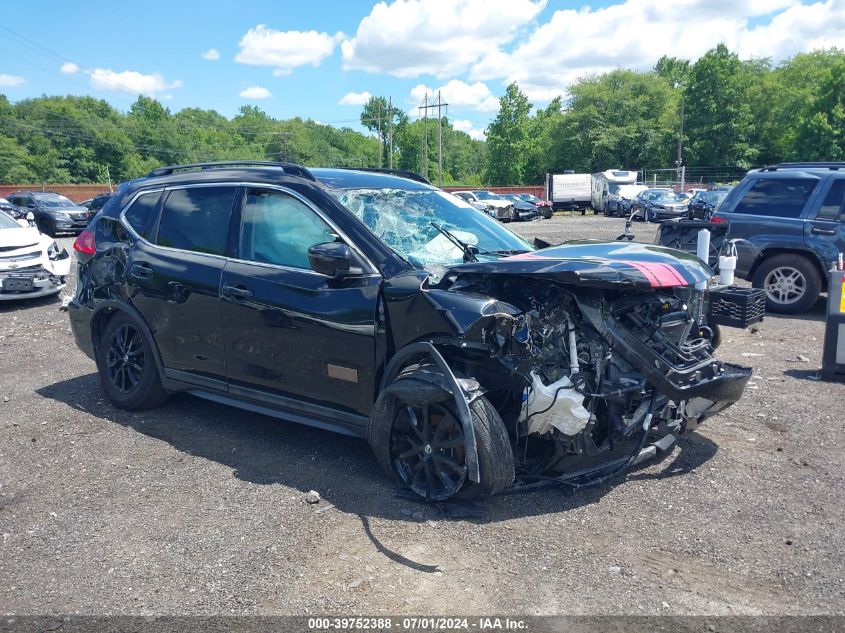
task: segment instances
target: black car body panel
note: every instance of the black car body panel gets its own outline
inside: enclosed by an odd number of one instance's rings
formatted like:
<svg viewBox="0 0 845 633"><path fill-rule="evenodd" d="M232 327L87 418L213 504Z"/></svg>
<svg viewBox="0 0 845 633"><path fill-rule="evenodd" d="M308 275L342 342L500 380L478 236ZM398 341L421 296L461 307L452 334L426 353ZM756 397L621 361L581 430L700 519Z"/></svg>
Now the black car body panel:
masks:
<svg viewBox="0 0 845 633"><path fill-rule="evenodd" d="M383 173L333 169L287 170L280 166L221 166L182 171L168 168L122 185L91 224L96 250L79 256L77 293L67 308L78 347L95 358L108 320L121 311L136 321L150 348L164 388L363 437L371 431L380 393L407 373L450 394L462 427L468 481L479 482L482 475L470 405L482 395L497 408L518 459L518 473L579 478L631 463L648 441L666 442L739 399L751 370L719 363L698 327L704 325L705 297L694 287L713 275L708 266L691 255L654 245L584 241L535 250L492 220L419 180ZM342 247L354 265L330 276L308 266L268 262L255 255L256 226L272 231L273 225L250 224L267 202L294 203L332 230L318 246ZM429 237L378 234L367 225L377 216L412 212L414 199L429 195L477 228L480 237L524 246L494 252L462 242L460 226L450 231L429 220L415 225ZM226 223L214 249L189 251L162 238L183 208L176 203L190 191L228 191L220 216ZM541 385L560 384L598 413L573 432L535 428L522 397ZM439 257L445 248L463 255L464 263L423 267L388 244L391 239L423 244ZM144 195L151 202L141 220L132 215ZM393 206L378 206L380 192L388 192Z"/></svg>

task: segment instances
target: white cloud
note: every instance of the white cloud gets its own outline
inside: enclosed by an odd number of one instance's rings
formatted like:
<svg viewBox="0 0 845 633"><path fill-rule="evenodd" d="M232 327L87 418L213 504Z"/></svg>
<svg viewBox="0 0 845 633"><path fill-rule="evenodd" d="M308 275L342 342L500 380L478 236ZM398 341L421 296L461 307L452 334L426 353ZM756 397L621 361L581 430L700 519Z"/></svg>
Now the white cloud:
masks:
<svg viewBox="0 0 845 633"><path fill-rule="evenodd" d="M270 66L275 68L274 75L279 76L290 74L297 67L307 65L319 66L322 61L333 53L335 46L344 36L339 32L333 36L324 32L310 31L306 32L294 31L283 32L272 29L262 23L247 31L239 43L240 51L234 59L243 64Z"/></svg>
<svg viewBox="0 0 845 633"><path fill-rule="evenodd" d="M68 75L77 73L81 69L78 65L72 62L65 62L60 69L63 74L68 74Z"/></svg>
<svg viewBox="0 0 845 633"><path fill-rule="evenodd" d="M845 3L837 0L829 0L808 5L796 4L774 16L769 24L744 31L739 38L738 47L741 56L771 56L777 61L799 52L831 47L845 48Z"/></svg>
<svg viewBox="0 0 845 633"><path fill-rule="evenodd" d="M471 121L467 120L454 120L450 122L455 129L467 133L472 138L476 140L486 140L486 135L483 129L475 128Z"/></svg>
<svg viewBox="0 0 845 633"><path fill-rule="evenodd" d="M183 87L182 80L176 80L168 83L160 73L145 74L134 71L117 72L109 69L98 69L89 72L91 86L98 90L103 90L125 92L133 94L141 94L152 97L171 89Z"/></svg>
<svg viewBox="0 0 845 633"><path fill-rule="evenodd" d="M266 88L259 86L250 86L240 92L239 96L243 98L252 100L259 99L265 99L272 96L270 91Z"/></svg>
<svg viewBox="0 0 845 633"><path fill-rule="evenodd" d="M347 105L358 106L366 104L372 97L371 93L365 91L360 93L350 92L344 95L338 102L341 105Z"/></svg>
<svg viewBox="0 0 845 633"><path fill-rule="evenodd" d="M215 61L220 59L220 54L218 50L214 48L211 48L201 54L201 57L206 60L211 61Z"/></svg>
<svg viewBox="0 0 845 633"><path fill-rule="evenodd" d="M430 100L436 99L437 92L440 92L442 101L455 108L469 107L482 112L496 112L499 107L498 99L493 95L487 85L482 82L477 82L470 84L454 79L439 88L431 88L423 84L419 84L412 89L410 95L411 99L417 104L421 103L427 93Z"/></svg>
<svg viewBox="0 0 845 633"><path fill-rule="evenodd" d="M14 75L4 74L0 74L0 87L16 87L22 85L26 80L25 78L20 76Z"/></svg>
<svg viewBox="0 0 845 633"><path fill-rule="evenodd" d="M659 0L628 0L599 9L559 10L509 52L499 48L489 54L471 69L470 78L478 80L500 79L504 85L514 80L534 100L547 100L565 92L568 85L583 75L607 72L619 67L647 70L663 55L695 60L721 41L744 57L772 57L776 62L796 53L819 47L845 47L845 3L839 0L803 4L797 0L673 0L672 4ZM577 42L577 46L561 44Z"/></svg>
<svg viewBox="0 0 845 633"><path fill-rule="evenodd" d="M496 51L498 47L512 41L521 27L531 22L546 4L546 0L454 0L435 2L420 0L397 0L389 5L383 1L376 4L371 11L359 24L355 36L344 41L341 46L344 69L390 74L399 77L413 77L429 74L442 78L461 74L480 59Z"/></svg>

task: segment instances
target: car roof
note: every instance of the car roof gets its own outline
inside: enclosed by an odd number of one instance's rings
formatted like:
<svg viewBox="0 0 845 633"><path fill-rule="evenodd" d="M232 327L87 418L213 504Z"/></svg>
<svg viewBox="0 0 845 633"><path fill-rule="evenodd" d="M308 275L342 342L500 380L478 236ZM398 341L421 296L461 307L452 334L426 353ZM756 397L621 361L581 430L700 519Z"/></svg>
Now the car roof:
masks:
<svg viewBox="0 0 845 633"><path fill-rule="evenodd" d="M318 181L332 188L339 189L398 189L412 191L436 190L436 187L414 180L397 175L388 173L337 168L310 168L309 170Z"/></svg>
<svg viewBox="0 0 845 633"><path fill-rule="evenodd" d="M816 162L791 162L774 164L756 170L752 170L749 174L756 173L778 171L792 171L815 172L828 172L841 170L845 171L845 162L836 162L818 161Z"/></svg>

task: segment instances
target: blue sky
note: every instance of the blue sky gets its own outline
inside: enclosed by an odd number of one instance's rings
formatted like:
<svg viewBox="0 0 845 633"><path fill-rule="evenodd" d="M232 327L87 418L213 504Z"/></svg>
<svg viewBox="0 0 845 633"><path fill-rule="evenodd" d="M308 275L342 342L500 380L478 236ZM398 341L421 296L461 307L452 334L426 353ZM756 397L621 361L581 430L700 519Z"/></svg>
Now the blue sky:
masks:
<svg viewBox="0 0 845 633"><path fill-rule="evenodd" d="M231 118L243 104L257 105L275 118L300 116L338 125L355 125L365 93L388 96L408 111L428 92L441 88L450 104L449 118L479 138L496 109L496 100L509 81L517 80L535 104L542 105L579 76L620 67L649 69L663 53L693 59L721 40L744 56L768 56L778 60L802 51L825 46L845 47L845 1L833 0L818 2L791 0L626 0L618 2L575 2L548 0L407 0L385 2L159 1L136 3L78 1L70 11L67 4L42 0L0 0L0 91L13 101L45 94L88 94L105 99L124 111L141 91L160 99L174 111L186 107L212 108ZM220 57L211 61L201 56L213 48Z"/></svg>

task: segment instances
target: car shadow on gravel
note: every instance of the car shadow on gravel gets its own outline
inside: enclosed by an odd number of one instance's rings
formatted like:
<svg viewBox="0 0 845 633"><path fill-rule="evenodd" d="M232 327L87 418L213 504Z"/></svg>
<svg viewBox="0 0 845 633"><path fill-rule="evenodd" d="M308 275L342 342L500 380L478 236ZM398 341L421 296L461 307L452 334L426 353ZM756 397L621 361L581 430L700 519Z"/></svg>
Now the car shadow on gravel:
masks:
<svg viewBox="0 0 845 633"><path fill-rule="evenodd" d="M260 485L280 484L304 492L316 489L327 503L341 511L360 516L369 537L368 519L379 518L411 522L420 520L420 512L427 519L437 519L455 515L433 505L398 495L395 485L382 471L364 440L236 409L184 394L173 395L164 407L147 412L128 412L113 407L102 393L96 372L46 386L36 390L39 395L64 403L76 410L118 424L169 444L178 451L225 465L237 479ZM522 517L558 513L597 502L626 478L619 475L600 485L572 492L569 488L551 487L537 491L497 496L480 505L482 511L463 519L479 523L497 522ZM686 473L709 460L717 450L716 444L701 436L695 435L681 440L666 468L653 473L653 460L628 473L629 479L661 479Z"/></svg>
<svg viewBox="0 0 845 633"><path fill-rule="evenodd" d="M58 307L61 303L61 292L53 295L32 299L4 300L0 302L0 314L23 312L47 306L55 305Z"/></svg>
<svg viewBox="0 0 845 633"><path fill-rule="evenodd" d="M798 314L779 314L767 311L764 318L764 324L766 319L806 321L813 321L824 322L826 319L826 312L827 300L826 296L821 296L810 309L805 312Z"/></svg>

